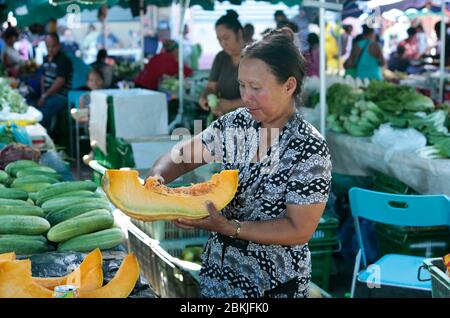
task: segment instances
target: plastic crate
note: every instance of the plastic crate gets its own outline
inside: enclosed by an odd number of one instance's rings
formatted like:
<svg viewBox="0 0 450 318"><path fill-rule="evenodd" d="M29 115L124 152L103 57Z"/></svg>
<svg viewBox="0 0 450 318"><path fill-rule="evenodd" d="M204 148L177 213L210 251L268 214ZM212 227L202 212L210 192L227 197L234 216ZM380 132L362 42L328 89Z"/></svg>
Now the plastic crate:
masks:
<svg viewBox="0 0 450 318"><path fill-rule="evenodd" d="M308 243L311 254L311 278L312 282L316 284L321 288L328 291L329 287L330 278L332 267L332 254L340 250L340 245L339 241L336 237L334 238L320 241L312 242Z"/></svg>
<svg viewBox="0 0 450 318"><path fill-rule="evenodd" d="M135 166L132 149L130 144L126 143L122 138L116 138L109 134L107 134L106 140L107 154L105 154L98 148L94 148L94 159L98 161L103 167L110 169L118 169L124 167L133 167Z"/></svg>
<svg viewBox="0 0 450 318"><path fill-rule="evenodd" d="M430 258L423 261L425 268L429 271L431 276L432 290L432 298L450 298L450 277L446 273L446 268L443 263L441 258Z"/></svg>
<svg viewBox="0 0 450 318"><path fill-rule="evenodd" d="M450 230L446 227L429 227L418 230L417 228L411 227L395 227L387 224L377 223L375 227L375 230L378 235L380 251L381 256L392 253L410 255L420 256L429 258L444 255L450 250Z"/></svg>
<svg viewBox="0 0 450 318"><path fill-rule="evenodd" d="M188 266L181 264L179 260L177 261L155 240L151 239L130 222L127 226L128 234L129 251L135 253L141 268L141 272L150 284L155 292L161 297L178 298L178 297L187 298L196 298L200 296L199 291L198 271L192 271ZM183 249L184 244L198 244L198 241L185 241L182 245L182 242L172 243L165 247L177 253Z"/></svg>
<svg viewBox="0 0 450 318"><path fill-rule="evenodd" d="M339 222L336 218L328 217L330 218L324 217L326 218L322 218L316 230L313 234L309 243L311 244L311 243L323 241L327 241L335 237L335 231L338 227L339 226Z"/></svg>
<svg viewBox="0 0 450 318"><path fill-rule="evenodd" d="M374 191L390 193L401 194L417 194L419 193L401 181L395 178L386 175L378 171L374 173L375 178L372 187Z"/></svg>
<svg viewBox="0 0 450 318"><path fill-rule="evenodd" d="M145 222L137 220L132 221L142 230L152 238L159 241L174 240L186 239L195 238L208 238L210 233L209 231L193 228L195 229L183 229L176 226L173 222L169 221L163 221Z"/></svg>

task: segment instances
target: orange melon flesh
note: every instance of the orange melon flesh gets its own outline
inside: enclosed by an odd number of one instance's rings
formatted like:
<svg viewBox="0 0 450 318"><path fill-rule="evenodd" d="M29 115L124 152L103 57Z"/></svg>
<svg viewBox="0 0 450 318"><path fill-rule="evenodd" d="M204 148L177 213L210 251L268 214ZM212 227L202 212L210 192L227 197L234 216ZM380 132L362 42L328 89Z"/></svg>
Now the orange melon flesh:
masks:
<svg viewBox="0 0 450 318"><path fill-rule="evenodd" d="M97 248L88 254L80 265L71 273L62 277L33 277L33 280L38 284L48 289L53 290L56 286L69 284L77 286L81 290L93 290L101 287L103 283L102 256L100 249Z"/></svg>
<svg viewBox="0 0 450 318"><path fill-rule="evenodd" d="M16 259L16 257L15 252L8 252L10 253L6 253L0 254L0 262L1 262L5 261L3 262L12 261Z"/></svg>
<svg viewBox="0 0 450 318"><path fill-rule="evenodd" d="M81 290L79 294L79 298L126 298L130 295L134 288L139 277L140 272L140 268L136 257L133 253L129 253L124 259L119 269L116 274L110 282L104 286L100 288L93 290L89 291L85 291Z"/></svg>
<svg viewBox="0 0 450 318"><path fill-rule="evenodd" d="M206 205L206 201L213 202L218 211L223 209L233 198L237 190L238 182L238 170L225 170L217 174L214 174L209 181L203 183L195 184L189 187L171 188L160 184L153 178L147 179L146 184L142 185L138 177L138 171L134 170L107 170L103 180L103 188L108 197L115 206L130 217L146 221L165 220L172 220L178 218L199 219L209 215Z"/></svg>
<svg viewBox="0 0 450 318"><path fill-rule="evenodd" d="M0 298L51 298L53 292L33 281L31 273L31 261L27 259L25 260L16 260L0 263Z"/></svg>

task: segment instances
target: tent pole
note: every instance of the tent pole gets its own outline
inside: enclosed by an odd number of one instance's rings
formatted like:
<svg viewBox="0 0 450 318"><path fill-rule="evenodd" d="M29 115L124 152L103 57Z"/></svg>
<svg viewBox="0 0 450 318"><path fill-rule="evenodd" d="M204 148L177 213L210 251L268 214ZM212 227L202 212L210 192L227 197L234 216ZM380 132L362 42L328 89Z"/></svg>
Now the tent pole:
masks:
<svg viewBox="0 0 450 318"><path fill-rule="evenodd" d="M326 74L325 75L326 70L325 68L326 64L325 51L325 8L320 6L319 11L320 37L320 130L321 134L325 137L326 128L326 124L325 120L326 116L326 84L325 80ZM320 3L325 3L325 0L321 0Z"/></svg>
<svg viewBox="0 0 450 318"><path fill-rule="evenodd" d="M341 63L342 49L343 51L342 44L342 37L341 33L342 29L342 13L338 13L338 30L339 28L337 40L338 44L338 76L342 75L341 74Z"/></svg>
<svg viewBox="0 0 450 318"><path fill-rule="evenodd" d="M179 47L178 56L178 69L179 67L178 74L179 81L178 90L178 99L179 103L178 112L176 118L169 125L169 132L173 131L176 125L182 122L182 118L184 110L184 74L183 70L184 70L183 50L184 44L183 46L184 28L185 23L184 16L185 18L185 13L190 4L190 0L180 0L180 4L179 29L179 36L178 43Z"/></svg>
<svg viewBox="0 0 450 318"><path fill-rule="evenodd" d="M144 0L140 0L140 25L141 31L140 29L141 45L141 60L142 62L145 57L145 53L144 37ZM144 67L144 63L141 63L141 69L142 71Z"/></svg>
<svg viewBox="0 0 450 318"><path fill-rule="evenodd" d="M443 0L441 3L441 10L442 14L440 30L441 47L440 48L440 59L439 80L439 96L438 100L440 104L442 104L444 99L444 85L445 63L445 55L446 35L445 14L445 5L446 1Z"/></svg>

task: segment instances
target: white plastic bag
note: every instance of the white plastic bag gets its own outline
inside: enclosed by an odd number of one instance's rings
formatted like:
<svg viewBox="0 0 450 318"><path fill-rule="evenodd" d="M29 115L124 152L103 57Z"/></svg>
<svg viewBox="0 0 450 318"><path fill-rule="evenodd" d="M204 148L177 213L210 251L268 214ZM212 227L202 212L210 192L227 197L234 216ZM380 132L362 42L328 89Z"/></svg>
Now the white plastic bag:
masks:
<svg viewBox="0 0 450 318"><path fill-rule="evenodd" d="M423 148L426 144L426 137L420 132L413 128L402 129L392 128L389 123L386 123L381 125L374 133L371 139L371 143L387 148L387 152L385 158L386 161L391 157L394 152L409 152L414 153L418 149Z"/></svg>

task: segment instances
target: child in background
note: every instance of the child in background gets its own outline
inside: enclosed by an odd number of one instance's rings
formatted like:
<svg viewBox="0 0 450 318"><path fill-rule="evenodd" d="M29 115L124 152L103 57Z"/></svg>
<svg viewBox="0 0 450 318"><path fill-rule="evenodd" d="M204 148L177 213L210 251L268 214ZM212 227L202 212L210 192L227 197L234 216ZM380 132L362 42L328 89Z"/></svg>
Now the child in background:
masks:
<svg viewBox="0 0 450 318"><path fill-rule="evenodd" d="M104 78L102 73L98 69L94 68L89 72L88 78L87 85L79 88L78 90L89 91L83 94L79 97L79 104L78 108L72 108L71 113L74 120L81 124L88 122L89 118L89 108L91 100L90 91L95 90L104 88Z"/></svg>

